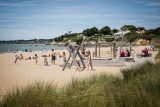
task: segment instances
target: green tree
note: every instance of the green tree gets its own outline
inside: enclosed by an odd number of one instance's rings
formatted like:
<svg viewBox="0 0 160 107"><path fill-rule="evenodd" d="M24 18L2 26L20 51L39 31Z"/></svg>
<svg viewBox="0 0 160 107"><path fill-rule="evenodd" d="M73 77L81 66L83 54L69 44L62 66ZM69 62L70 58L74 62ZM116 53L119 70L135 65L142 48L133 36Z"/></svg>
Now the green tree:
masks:
<svg viewBox="0 0 160 107"><path fill-rule="evenodd" d="M104 35L111 33L111 31L110 27L106 26L102 28L101 28L99 32L102 34L106 34Z"/></svg>
<svg viewBox="0 0 160 107"><path fill-rule="evenodd" d="M155 35L160 35L160 27L159 27L155 29Z"/></svg>
<svg viewBox="0 0 160 107"><path fill-rule="evenodd" d="M160 27L159 27L155 29L152 29L146 30L147 31L143 34L146 35L155 34L156 35L160 35Z"/></svg>
<svg viewBox="0 0 160 107"><path fill-rule="evenodd" d="M149 40L150 44L151 42L151 40L157 36L154 34L150 34L148 35L140 35L140 38L147 40Z"/></svg>
<svg viewBox="0 0 160 107"><path fill-rule="evenodd" d="M98 33L98 28L94 27L93 28L87 29L83 31L83 33L84 35L89 37Z"/></svg>
<svg viewBox="0 0 160 107"><path fill-rule="evenodd" d="M124 38L129 42L132 43L136 41L138 39L139 35L138 34L134 32L130 32L130 33L125 34Z"/></svg>
<svg viewBox="0 0 160 107"><path fill-rule="evenodd" d="M133 25L124 25L123 28L126 28L131 31L136 31L138 29Z"/></svg>
<svg viewBox="0 0 160 107"><path fill-rule="evenodd" d="M149 29L151 30L146 30L146 32L142 35L146 35L155 34L155 29Z"/></svg>
<svg viewBox="0 0 160 107"><path fill-rule="evenodd" d="M91 35L94 35L98 33L98 28L94 27L92 28L91 29Z"/></svg>
<svg viewBox="0 0 160 107"><path fill-rule="evenodd" d="M116 29L113 29L112 32L114 33L116 33L120 30Z"/></svg>
<svg viewBox="0 0 160 107"><path fill-rule="evenodd" d="M87 29L83 31L83 35L90 37L91 35L91 29Z"/></svg>
<svg viewBox="0 0 160 107"><path fill-rule="evenodd" d="M107 42L111 42L116 38L113 37L111 38L105 38L105 41Z"/></svg>
<svg viewBox="0 0 160 107"><path fill-rule="evenodd" d="M138 30L145 30L145 28L143 27L137 27Z"/></svg>
<svg viewBox="0 0 160 107"><path fill-rule="evenodd" d="M75 42L81 44L83 40L83 37L74 37L70 39L72 40L70 41Z"/></svg>

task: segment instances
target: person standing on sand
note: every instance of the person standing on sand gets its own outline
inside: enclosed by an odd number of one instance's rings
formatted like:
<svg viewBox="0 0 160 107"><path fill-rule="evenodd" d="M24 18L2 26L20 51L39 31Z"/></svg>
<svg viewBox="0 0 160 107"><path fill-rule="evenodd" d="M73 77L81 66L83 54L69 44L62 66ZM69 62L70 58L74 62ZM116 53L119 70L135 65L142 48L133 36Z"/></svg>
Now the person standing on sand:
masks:
<svg viewBox="0 0 160 107"><path fill-rule="evenodd" d="M37 54L35 54L35 59L37 65L38 59L38 58Z"/></svg>
<svg viewBox="0 0 160 107"><path fill-rule="evenodd" d="M14 64L15 63L16 63L18 59L21 60L23 59L23 55L21 54L18 56L16 56Z"/></svg>
<svg viewBox="0 0 160 107"><path fill-rule="evenodd" d="M89 50L87 52L87 58L88 56L87 60L88 58L87 70L88 71L89 70L89 66L91 66L91 72L93 70L92 63L91 54Z"/></svg>
<svg viewBox="0 0 160 107"><path fill-rule="evenodd" d="M52 49L51 56L51 60L52 64L55 64L56 55L56 51L55 53L54 49Z"/></svg>
<svg viewBox="0 0 160 107"><path fill-rule="evenodd" d="M133 58L134 56L134 50L132 48L132 53L131 54Z"/></svg>
<svg viewBox="0 0 160 107"><path fill-rule="evenodd" d="M42 50L42 45L40 48L41 52Z"/></svg>
<svg viewBox="0 0 160 107"><path fill-rule="evenodd" d="M65 62L61 65L58 66L64 66L64 65L66 62L66 55L64 51L63 54L63 55L58 54L60 58L63 58L63 62Z"/></svg>

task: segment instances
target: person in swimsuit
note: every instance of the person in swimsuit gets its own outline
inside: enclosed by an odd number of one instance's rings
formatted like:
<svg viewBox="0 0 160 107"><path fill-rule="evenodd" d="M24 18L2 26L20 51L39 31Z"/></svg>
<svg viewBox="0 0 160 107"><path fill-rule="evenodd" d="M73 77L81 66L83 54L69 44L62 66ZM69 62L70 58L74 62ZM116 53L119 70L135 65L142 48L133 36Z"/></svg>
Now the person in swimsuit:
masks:
<svg viewBox="0 0 160 107"><path fill-rule="evenodd" d="M35 54L35 59L37 65L38 59L38 58L37 54Z"/></svg>
<svg viewBox="0 0 160 107"><path fill-rule="evenodd" d="M51 63L54 64L55 64L56 55L56 51L55 53L54 49L52 49L51 58Z"/></svg>
<svg viewBox="0 0 160 107"><path fill-rule="evenodd" d="M47 58L45 55L44 61L44 65L47 66L48 65Z"/></svg>
<svg viewBox="0 0 160 107"><path fill-rule="evenodd" d="M89 69L89 65L91 68L91 72L93 70L92 63L91 54L89 50L87 52L87 58L88 56L87 60L88 59L87 63L88 61L87 68L87 72Z"/></svg>
<svg viewBox="0 0 160 107"><path fill-rule="evenodd" d="M59 57L64 59L63 60L64 63L61 65L59 66L64 66L64 65L66 62L66 55L64 51L63 54L64 55L60 55L59 53Z"/></svg>
<svg viewBox="0 0 160 107"><path fill-rule="evenodd" d="M42 49L42 45L40 48L41 51L44 51Z"/></svg>
<svg viewBox="0 0 160 107"><path fill-rule="evenodd" d="M18 59L21 60L23 59L23 55L21 54L18 56L16 56L14 64L15 63L16 63Z"/></svg>

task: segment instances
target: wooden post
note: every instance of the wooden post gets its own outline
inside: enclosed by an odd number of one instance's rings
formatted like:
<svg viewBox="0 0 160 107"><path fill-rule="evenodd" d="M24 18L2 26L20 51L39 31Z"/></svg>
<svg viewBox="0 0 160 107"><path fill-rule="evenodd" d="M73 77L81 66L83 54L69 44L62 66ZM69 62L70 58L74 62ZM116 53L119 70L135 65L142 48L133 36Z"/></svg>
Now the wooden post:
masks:
<svg viewBox="0 0 160 107"><path fill-rule="evenodd" d="M71 53L72 60L70 65L69 66L70 69L76 57L79 50L79 49L78 47L75 51L75 48L72 55Z"/></svg>
<svg viewBox="0 0 160 107"><path fill-rule="evenodd" d="M131 56L132 49L132 45L130 43L130 54Z"/></svg>
<svg viewBox="0 0 160 107"><path fill-rule="evenodd" d="M99 58L100 56L100 43L99 45Z"/></svg>
<svg viewBox="0 0 160 107"><path fill-rule="evenodd" d="M99 43L95 42L95 57L97 57L97 44Z"/></svg>
<svg viewBox="0 0 160 107"><path fill-rule="evenodd" d="M121 44L120 46L119 57L120 55L120 54L122 50L121 49Z"/></svg>
<svg viewBox="0 0 160 107"><path fill-rule="evenodd" d="M82 53L84 50L84 43L82 43L81 48Z"/></svg>
<svg viewBox="0 0 160 107"><path fill-rule="evenodd" d="M112 51L113 53L112 46L114 45L111 45L111 50L110 48L111 53L110 51L110 56L112 56Z"/></svg>
<svg viewBox="0 0 160 107"><path fill-rule="evenodd" d="M80 46L74 46L74 49L71 45L68 50L69 52L69 56L66 62L65 64L64 62L64 65L62 69L63 72L70 59L71 56L72 58L72 60L70 66L69 64L69 68L72 66L73 62L76 64L78 70L81 71L85 69L85 65L81 55L79 52ZM78 63L80 63L76 60L76 56L78 55L83 66L83 69L81 69Z"/></svg>
<svg viewBox="0 0 160 107"><path fill-rule="evenodd" d="M114 60L116 58L116 54L115 53L116 49L116 45L117 44L113 43L113 54Z"/></svg>
<svg viewBox="0 0 160 107"><path fill-rule="evenodd" d="M85 69L85 65L82 57L78 51L78 55L80 58L81 63L82 61L83 69Z"/></svg>

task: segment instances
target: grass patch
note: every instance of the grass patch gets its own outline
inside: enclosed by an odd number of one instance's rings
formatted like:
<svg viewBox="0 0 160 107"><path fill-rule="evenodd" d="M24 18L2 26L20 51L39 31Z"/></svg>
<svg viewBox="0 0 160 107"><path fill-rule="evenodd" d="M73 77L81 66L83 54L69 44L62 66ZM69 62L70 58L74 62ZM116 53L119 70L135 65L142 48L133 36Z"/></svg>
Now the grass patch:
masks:
<svg viewBox="0 0 160 107"><path fill-rule="evenodd" d="M44 107L63 106L74 107L85 106L85 107L89 106L93 106L97 107L102 106L152 106L157 107L155 106L160 106L160 71L160 63L153 63L147 62L145 63L136 67L133 67L129 69L125 69L121 70L123 77L124 78L120 78L106 75L107 74L102 74L90 77L85 79L79 80L73 78L72 82L61 88L57 88L57 87L58 86L47 83L38 83L32 84L24 88L18 88L15 90L9 93L4 97L3 98L2 103L2 107L23 107L21 106L30 107L35 106Z"/></svg>
<svg viewBox="0 0 160 107"><path fill-rule="evenodd" d="M160 59L160 51L156 54L155 59Z"/></svg>
<svg viewBox="0 0 160 107"><path fill-rule="evenodd" d="M157 47L158 53L155 57L155 61L156 59L160 59L160 44L155 45L156 49Z"/></svg>

